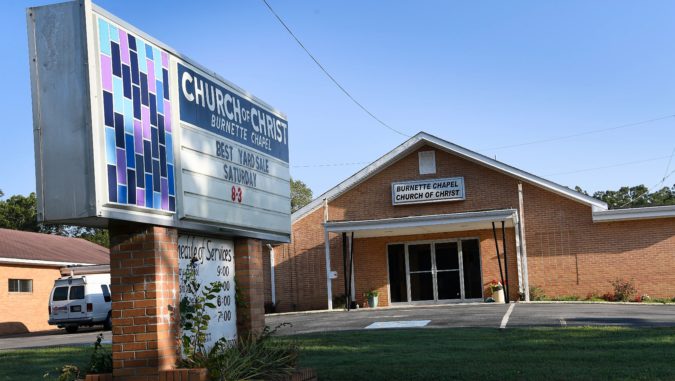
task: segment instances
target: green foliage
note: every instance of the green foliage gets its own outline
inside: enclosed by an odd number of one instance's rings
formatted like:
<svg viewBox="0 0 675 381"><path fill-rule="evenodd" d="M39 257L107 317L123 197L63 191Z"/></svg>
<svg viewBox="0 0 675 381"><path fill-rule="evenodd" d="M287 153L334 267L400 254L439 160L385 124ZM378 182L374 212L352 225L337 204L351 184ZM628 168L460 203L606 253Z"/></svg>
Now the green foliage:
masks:
<svg viewBox="0 0 675 381"><path fill-rule="evenodd" d="M535 285L531 285L529 288L530 296L530 300L533 301L543 301L548 299L543 290L541 287Z"/></svg>
<svg viewBox="0 0 675 381"><path fill-rule="evenodd" d="M15 195L5 200L0 200L0 228L38 232L40 231L40 227L37 221L37 211L36 204L37 202L35 193L31 193L29 196Z"/></svg>
<svg viewBox="0 0 675 381"><path fill-rule="evenodd" d="M179 307L181 325L183 334L181 339L184 358L179 361L179 366L188 368L203 367L208 360L208 353L205 347L208 327L211 317L208 312L216 307L213 301L221 291L223 286L222 282L211 282L210 284L202 286L197 279L197 269L196 262L193 258L191 265L183 272L181 281L185 291Z"/></svg>
<svg viewBox="0 0 675 381"><path fill-rule="evenodd" d="M277 379L293 373L297 365L299 354L299 347L296 341L292 339L279 340L272 336L285 323L272 330L267 326L259 337L251 335L233 342L219 340L209 354L208 370L211 379L223 381L230 380L266 380Z"/></svg>
<svg viewBox="0 0 675 381"><path fill-rule="evenodd" d="M101 344L104 335L101 332L97 337L86 368L86 372L83 372L80 366L68 364L55 368L51 371L46 372L42 377L47 380L66 381L71 381L80 379L84 377L84 373L89 374L95 374L112 373L112 354L109 348Z"/></svg>
<svg viewBox="0 0 675 381"><path fill-rule="evenodd" d="M377 290L370 290L366 292L365 291L364 296L367 298L371 298L378 297L379 295L379 291Z"/></svg>
<svg viewBox="0 0 675 381"><path fill-rule="evenodd" d="M95 374L112 373L113 369L112 362L112 354L110 350L102 345L101 342L103 338L103 334L101 332L97 337L96 341L94 344L94 349L91 355L89 363L87 369L87 374Z"/></svg>
<svg viewBox="0 0 675 381"><path fill-rule="evenodd" d="M54 368L53 370L48 372L43 375L43 379L49 380L64 381L74 381L80 379L80 370L78 366L70 364L68 364L61 367Z"/></svg>
<svg viewBox="0 0 675 381"><path fill-rule="evenodd" d="M313 196L310 188L303 182L299 180L295 180L291 178L290 180L291 194L291 212L294 212L311 202Z"/></svg>
<svg viewBox="0 0 675 381"><path fill-rule="evenodd" d="M0 200L0 228L27 231L38 232L76 238L81 238L105 247L109 247L109 232L105 229L89 228L70 225L47 225L39 224L37 220L37 201L35 193L31 193L29 196L15 195L6 200Z"/></svg>
<svg viewBox="0 0 675 381"><path fill-rule="evenodd" d="M633 299L637 293L637 288L632 280L618 279L618 278L610 282L614 290L614 297L616 301L620 301L625 302L629 301Z"/></svg>
<svg viewBox="0 0 675 381"><path fill-rule="evenodd" d="M600 191L596 192L591 196L607 203L610 209L644 207L670 205L675 205L675 185L672 187L664 187L654 192L650 193L648 188L644 185L636 186L625 186L616 191L612 190ZM581 193L588 195L588 193L578 186L574 189Z"/></svg>

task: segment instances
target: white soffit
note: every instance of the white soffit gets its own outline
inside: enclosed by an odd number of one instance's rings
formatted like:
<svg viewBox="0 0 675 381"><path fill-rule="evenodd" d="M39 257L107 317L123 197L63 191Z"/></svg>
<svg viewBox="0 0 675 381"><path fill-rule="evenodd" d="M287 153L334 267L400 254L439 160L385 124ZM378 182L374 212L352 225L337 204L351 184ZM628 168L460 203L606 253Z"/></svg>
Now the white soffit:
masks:
<svg viewBox="0 0 675 381"><path fill-rule="evenodd" d="M513 227L516 217L516 209L499 210L435 215L415 216L375 220L345 221L328 222L324 224L326 231L334 233L353 232L356 238L411 235L458 231L492 229L491 223L505 221L505 227ZM501 229L501 224L496 224L497 228Z"/></svg>
<svg viewBox="0 0 675 381"><path fill-rule="evenodd" d="M619 209L599 211L593 211L593 222L603 222L624 221L648 219L669 218L675 218L675 205L668 206L646 207L641 208Z"/></svg>
<svg viewBox="0 0 675 381"><path fill-rule="evenodd" d="M302 208L292 214L292 224L323 205L324 199L330 201L399 160L411 151L424 145L429 144L437 148L454 154L458 156L539 187L553 192L569 199L591 206L594 212L607 210L607 204L601 201L561 185L500 162L478 153L449 142L424 132L419 132L414 136L342 182L324 193Z"/></svg>

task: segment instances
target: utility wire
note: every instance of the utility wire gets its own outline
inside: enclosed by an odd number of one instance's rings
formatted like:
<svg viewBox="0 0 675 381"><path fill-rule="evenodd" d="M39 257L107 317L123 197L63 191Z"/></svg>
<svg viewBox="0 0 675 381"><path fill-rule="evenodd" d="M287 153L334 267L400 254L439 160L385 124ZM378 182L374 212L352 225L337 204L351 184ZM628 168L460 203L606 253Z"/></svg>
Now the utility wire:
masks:
<svg viewBox="0 0 675 381"><path fill-rule="evenodd" d="M666 167L666 169L664 173L664 177L662 181L665 181L667 175L670 169L670 166L672 162L673 157L675 154L675 146L670 156L668 163Z"/></svg>
<svg viewBox="0 0 675 381"><path fill-rule="evenodd" d="M644 192L634 199L631 200L625 203L617 208L619 209L623 208L632 203L639 200L648 194L649 194L649 189L656 189L663 185L668 178L674 174L675 174L675 170L673 170L665 175L661 181L650 188L649 188Z"/></svg>
<svg viewBox="0 0 675 381"><path fill-rule="evenodd" d="M489 148L484 149L480 151L492 151L525 146L556 141L594 134L641 125L650 123L675 117L675 114L673 114L664 116L645 120L621 125L607 128L591 130L579 133L555 137L530 141L526 142Z"/></svg>
<svg viewBox="0 0 675 381"><path fill-rule="evenodd" d="M327 70L318 60L305 46L282 19L275 11L268 2L267 0L262 0L269 10L298 44L324 73L343 93L372 118L381 125L394 132L405 137L410 137L410 135L404 133L390 126L375 115L349 93Z"/></svg>
<svg viewBox="0 0 675 381"><path fill-rule="evenodd" d="M673 156L660 156L662 157L657 157L646 159L634 161L620 163L603 166L582 169L569 171L554 173L543 175L546 176L552 176L572 174L592 171L620 167L630 165L643 163L660 160L668 158Z"/></svg>
<svg viewBox="0 0 675 381"><path fill-rule="evenodd" d="M330 163L318 164L296 165L291 166L294 168L304 168L323 167L330 167L343 166L360 165L367 164L371 162L352 162L350 163Z"/></svg>

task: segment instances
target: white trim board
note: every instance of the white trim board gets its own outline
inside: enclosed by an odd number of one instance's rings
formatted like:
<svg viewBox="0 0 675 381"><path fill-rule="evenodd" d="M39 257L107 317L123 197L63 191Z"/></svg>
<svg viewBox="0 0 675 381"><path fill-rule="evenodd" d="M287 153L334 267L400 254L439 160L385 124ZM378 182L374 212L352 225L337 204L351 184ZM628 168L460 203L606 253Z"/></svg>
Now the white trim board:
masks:
<svg viewBox="0 0 675 381"><path fill-rule="evenodd" d="M667 206L645 207L640 208L618 209L599 211L593 211L593 222L603 222L626 221L646 219L669 218L675 218L675 205L671 205Z"/></svg>
<svg viewBox="0 0 675 381"><path fill-rule="evenodd" d="M93 263L64 262L56 261L34 260L30 259L10 258L0 257L0 264L20 264L36 266L62 267L66 266L73 265L85 266L94 265Z"/></svg>

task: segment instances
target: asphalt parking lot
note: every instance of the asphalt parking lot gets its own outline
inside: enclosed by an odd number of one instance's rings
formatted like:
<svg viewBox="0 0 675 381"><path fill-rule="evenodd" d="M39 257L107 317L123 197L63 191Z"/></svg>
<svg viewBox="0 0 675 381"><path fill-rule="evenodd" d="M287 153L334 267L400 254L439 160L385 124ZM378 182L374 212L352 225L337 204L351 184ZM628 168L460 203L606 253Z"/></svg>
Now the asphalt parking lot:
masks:
<svg viewBox="0 0 675 381"><path fill-rule="evenodd" d="M434 306L395 308L363 309L349 311L331 311L279 314L266 315L266 323L273 328L283 323L291 323L278 329L277 334L296 334L316 332L365 329L372 324L389 322L392 327L404 326L408 323L429 321L422 326L430 328L477 327L505 328L532 327L596 326L655 327L675 326L675 305L614 304L552 303L518 303L509 305L476 303Z"/></svg>
<svg viewBox="0 0 675 381"><path fill-rule="evenodd" d="M104 337L104 342L111 342L111 331L105 331L99 327L92 328L82 328L76 333L71 334L67 333L62 329L40 332L8 336L0 336L0 350L20 349L38 347L81 345L93 345L99 333L103 333Z"/></svg>
<svg viewBox="0 0 675 381"><path fill-rule="evenodd" d="M473 304L461 304L426 306L362 309L350 311L319 311L266 315L266 324L273 328L283 323L290 323L279 328L278 334L287 335L330 331L361 330L374 324L374 327L399 327L412 326L430 328L474 327L495 328L588 326L662 327L675 326L675 305L554 303L536 303L496 304L477 303ZM111 332L95 328L83 328L76 334L67 334L63 329L39 333L0 337L0 350L53 346L76 345L92 345L99 333L104 333L104 341L111 342Z"/></svg>

